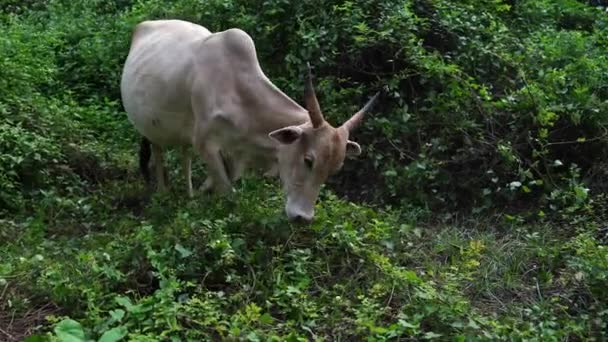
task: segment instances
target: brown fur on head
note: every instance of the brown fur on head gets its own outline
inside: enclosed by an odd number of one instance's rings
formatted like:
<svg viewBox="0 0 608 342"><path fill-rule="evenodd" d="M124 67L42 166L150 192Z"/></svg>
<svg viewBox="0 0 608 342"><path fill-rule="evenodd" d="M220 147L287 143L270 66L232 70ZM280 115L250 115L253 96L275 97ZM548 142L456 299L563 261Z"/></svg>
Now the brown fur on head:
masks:
<svg viewBox="0 0 608 342"><path fill-rule="evenodd" d="M342 125L336 128L332 126L324 119L312 85L310 67L308 67L305 90L305 102L311 121L302 125L285 127L272 132L268 136L280 143L279 158L279 172L287 195L286 212L289 218L310 222L314 215L314 206L322 184L327 180L328 176L339 171L343 164L345 157L356 156L361 153L361 148L357 143L348 139L351 131L358 125L376 100L379 94L375 95L365 106Z"/></svg>

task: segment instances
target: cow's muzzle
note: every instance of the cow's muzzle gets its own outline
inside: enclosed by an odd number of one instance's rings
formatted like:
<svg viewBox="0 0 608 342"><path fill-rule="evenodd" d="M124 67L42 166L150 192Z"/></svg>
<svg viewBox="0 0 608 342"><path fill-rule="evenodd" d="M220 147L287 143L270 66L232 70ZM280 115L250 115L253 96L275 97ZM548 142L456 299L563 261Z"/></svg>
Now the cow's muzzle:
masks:
<svg viewBox="0 0 608 342"><path fill-rule="evenodd" d="M286 214L288 218L291 222L302 224L309 224L313 221L314 215L314 210L307 211L296 207L296 208L287 205L285 209Z"/></svg>

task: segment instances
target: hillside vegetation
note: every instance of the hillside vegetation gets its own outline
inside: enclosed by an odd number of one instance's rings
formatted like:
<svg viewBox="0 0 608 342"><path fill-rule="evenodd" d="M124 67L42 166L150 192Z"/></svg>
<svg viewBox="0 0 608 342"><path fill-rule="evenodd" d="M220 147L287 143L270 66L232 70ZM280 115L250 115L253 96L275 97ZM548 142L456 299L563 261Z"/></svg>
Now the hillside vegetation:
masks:
<svg viewBox="0 0 608 342"><path fill-rule="evenodd" d="M195 341L204 340L289 341L472 340L604 341L608 336L608 197L608 13L605 0L309 0L136 0L0 0L0 317L0 341ZM137 171L138 134L128 121L120 102L120 77L134 25L146 19L177 18L199 23L216 32L237 26L250 34L256 43L261 66L274 83L300 103L306 62L313 64L318 96L329 122L342 122L379 89L384 90L378 105L354 136L365 152L347 163L322 191L312 226L290 225L283 214L283 197L278 181L251 176L236 184L236 196L184 195L177 153L168 155L173 193L148 195ZM198 159L194 171L194 185L201 185L206 171Z"/></svg>

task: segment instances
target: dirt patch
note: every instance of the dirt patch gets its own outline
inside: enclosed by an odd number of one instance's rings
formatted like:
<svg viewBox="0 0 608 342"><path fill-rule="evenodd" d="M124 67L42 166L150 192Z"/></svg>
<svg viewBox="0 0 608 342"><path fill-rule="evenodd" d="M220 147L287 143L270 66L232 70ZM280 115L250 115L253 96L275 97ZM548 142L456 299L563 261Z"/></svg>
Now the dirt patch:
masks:
<svg viewBox="0 0 608 342"><path fill-rule="evenodd" d="M76 146L72 145L68 145L64 152L67 158L67 165L61 165L59 168L65 171L72 172L77 175L82 179L94 184L99 184L107 180L125 179L129 175L129 171L124 169L119 168L111 164L106 162L99 156L91 152L81 150Z"/></svg>
<svg viewBox="0 0 608 342"><path fill-rule="evenodd" d="M141 194L129 194L115 198L112 202L113 207L118 210L122 210L131 211L134 216L139 217L143 215L146 206L150 203L151 199L151 194L146 192Z"/></svg>
<svg viewBox="0 0 608 342"><path fill-rule="evenodd" d="M46 326L46 317L50 315L56 315L62 310L54 304L50 303L29 310L23 314L19 314L14 311L6 310L0 308L0 341L9 342L18 341L22 341L27 337L40 332Z"/></svg>

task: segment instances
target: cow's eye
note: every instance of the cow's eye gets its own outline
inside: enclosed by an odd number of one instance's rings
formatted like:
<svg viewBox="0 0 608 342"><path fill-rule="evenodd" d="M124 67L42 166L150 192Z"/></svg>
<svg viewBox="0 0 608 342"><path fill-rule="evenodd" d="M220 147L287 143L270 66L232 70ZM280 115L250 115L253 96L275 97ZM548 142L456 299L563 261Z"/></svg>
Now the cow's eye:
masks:
<svg viewBox="0 0 608 342"><path fill-rule="evenodd" d="M306 165L308 169L312 169L313 167L314 162L312 157L308 156L305 156L304 159L305 165Z"/></svg>

